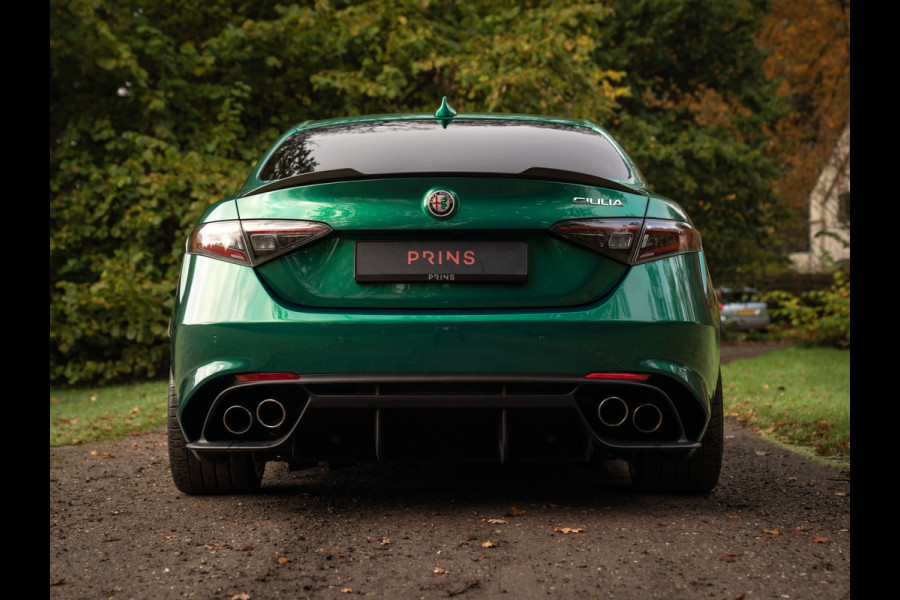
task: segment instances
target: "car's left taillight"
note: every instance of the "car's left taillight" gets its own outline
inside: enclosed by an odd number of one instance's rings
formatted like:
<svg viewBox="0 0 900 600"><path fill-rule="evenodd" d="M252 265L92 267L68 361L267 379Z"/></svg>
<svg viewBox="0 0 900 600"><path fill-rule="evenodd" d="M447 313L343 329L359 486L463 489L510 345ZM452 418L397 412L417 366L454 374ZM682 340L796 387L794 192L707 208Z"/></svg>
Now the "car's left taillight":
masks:
<svg viewBox="0 0 900 600"><path fill-rule="evenodd" d="M249 266L255 266L304 246L332 232L330 227L323 223L311 221L277 220L229 220L201 224L195 228L187 243L187 252L193 253Z"/></svg>

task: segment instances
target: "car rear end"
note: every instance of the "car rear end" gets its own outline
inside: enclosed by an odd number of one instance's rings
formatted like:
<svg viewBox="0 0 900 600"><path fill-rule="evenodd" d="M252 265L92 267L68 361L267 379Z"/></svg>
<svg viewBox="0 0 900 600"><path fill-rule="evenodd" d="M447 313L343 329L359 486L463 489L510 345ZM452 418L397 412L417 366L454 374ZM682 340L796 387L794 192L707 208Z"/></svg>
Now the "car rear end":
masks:
<svg viewBox="0 0 900 600"><path fill-rule="evenodd" d="M317 461L589 461L614 455L631 460L639 452L689 456L703 445L718 381L719 318L698 232L677 205L648 191L618 146L594 125L482 117L442 124L420 119L337 122L290 131L261 162L240 194L211 207L192 236L184 262L173 323L173 379L178 421L187 447L195 456L214 461L227 453L246 453L261 461L279 459L299 465ZM577 156L586 133L600 139L610 170L585 174ZM543 140L540 152L525 150L522 165L498 155L491 142L513 151L518 137ZM441 168L461 148L482 148ZM532 164L541 152L564 155ZM448 146L427 157L431 142ZM315 137L331 126L337 138Z"/></svg>

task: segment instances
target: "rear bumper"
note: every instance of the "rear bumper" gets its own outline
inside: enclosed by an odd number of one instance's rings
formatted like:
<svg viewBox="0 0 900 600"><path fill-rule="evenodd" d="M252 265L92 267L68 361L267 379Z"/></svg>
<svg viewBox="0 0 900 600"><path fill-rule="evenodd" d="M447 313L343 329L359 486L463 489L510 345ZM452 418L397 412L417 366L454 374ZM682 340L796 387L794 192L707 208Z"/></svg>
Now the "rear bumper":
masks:
<svg viewBox="0 0 900 600"><path fill-rule="evenodd" d="M682 255L632 268L613 294L592 305L548 310L416 311L357 311L313 310L279 304L268 294L251 269L196 256L186 257L173 320L172 354L181 425L191 448L200 451L246 450L291 451L297 458L310 452L295 449L300 439L319 439L308 431L332 429L335 440L345 434L373 440L360 445L367 457L379 459L405 453L381 448L378 443L407 428L398 424L456 421L452 413L466 410L466 422L477 423L492 441L481 443L502 459L517 453L509 444L513 425L531 431L530 422L558 422L561 430L542 434L549 437L566 435L582 441L566 450L575 456L600 447L624 449L642 447L694 448L705 428L719 367L719 326L702 255ZM251 414L260 393L272 391L263 384L237 384L233 375L256 372L296 374L300 379L278 384L290 399L289 424L261 440L236 439L208 434L226 404L248 393ZM621 395L623 384L634 398L649 398L671 425L665 436L618 435L630 430L626 425L609 431L596 427L597 405L608 395ZM626 372L650 374L647 384L591 382L583 378L591 372ZM368 390L360 394L322 394L328 384ZM425 385L425 394L391 394L383 390ZM338 412L349 429L343 435L328 424ZM678 294L668 293L675 273L680 280ZM469 393L487 385L491 393ZM507 393L511 390L539 390L534 393Z"/></svg>
<svg viewBox="0 0 900 600"><path fill-rule="evenodd" d="M315 375L274 382L233 383L218 393L206 413L201 433L188 447L199 452L246 451L265 452L303 462L313 460L383 461L388 460L459 460L508 462L542 460L588 461L596 454L625 453L637 449L689 450L697 447L706 418L696 401L665 378L654 377L644 381L592 381L576 376L499 374L439 374Z"/></svg>

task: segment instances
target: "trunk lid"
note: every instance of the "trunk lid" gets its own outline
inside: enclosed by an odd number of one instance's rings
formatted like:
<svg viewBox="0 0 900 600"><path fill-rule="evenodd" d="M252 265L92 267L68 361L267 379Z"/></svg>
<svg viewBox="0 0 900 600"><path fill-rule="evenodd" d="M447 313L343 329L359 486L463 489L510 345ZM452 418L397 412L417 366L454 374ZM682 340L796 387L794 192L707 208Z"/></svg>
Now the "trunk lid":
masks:
<svg viewBox="0 0 900 600"><path fill-rule="evenodd" d="M416 177L323 183L273 191L237 199L240 219L294 219L324 222L334 230L329 237L257 267L257 274L279 300L296 305L320 308L361 309L434 309L555 308L593 303L612 291L629 267L551 235L548 230L554 223L570 219L608 217L644 218L648 198L642 194L561 182L494 177ZM437 190L450 192L458 204L447 216L436 216L427 210L428 195ZM461 275L468 252L489 259L472 281ZM397 256L402 268L417 271L412 276L390 274L381 254Z"/></svg>

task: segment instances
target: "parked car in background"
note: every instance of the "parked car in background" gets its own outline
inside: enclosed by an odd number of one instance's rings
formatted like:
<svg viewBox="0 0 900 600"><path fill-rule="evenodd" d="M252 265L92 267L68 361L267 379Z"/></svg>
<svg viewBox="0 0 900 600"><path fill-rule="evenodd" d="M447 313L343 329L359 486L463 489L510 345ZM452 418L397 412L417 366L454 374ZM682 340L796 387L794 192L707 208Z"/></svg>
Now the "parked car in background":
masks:
<svg viewBox="0 0 900 600"><path fill-rule="evenodd" d="M286 132L259 161L240 190L206 209L187 242L170 331L172 360L169 400L169 454L175 486L190 494L250 492L259 486L266 461L285 461L293 468L325 463L408 461L579 462L626 459L638 490L706 493L717 483L722 460L723 421L719 326L715 296L699 234L680 205L651 191L637 168L610 134L591 121L508 114L457 114L445 102L435 113L354 117L302 123Z"/></svg>
<svg viewBox="0 0 900 600"><path fill-rule="evenodd" d="M744 331L765 330L770 323L767 304L759 300L759 295L756 289L748 287L738 288L721 287L716 290L716 294L719 301L719 315L724 330L733 329Z"/></svg>

